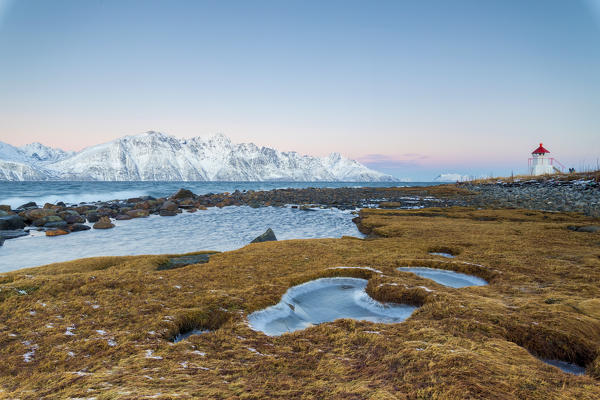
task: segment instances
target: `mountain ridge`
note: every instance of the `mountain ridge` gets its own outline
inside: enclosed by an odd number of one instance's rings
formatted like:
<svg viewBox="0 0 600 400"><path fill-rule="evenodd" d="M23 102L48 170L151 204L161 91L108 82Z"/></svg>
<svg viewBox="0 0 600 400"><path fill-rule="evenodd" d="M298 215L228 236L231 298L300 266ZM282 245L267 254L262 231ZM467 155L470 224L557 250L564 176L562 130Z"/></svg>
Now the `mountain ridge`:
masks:
<svg viewBox="0 0 600 400"><path fill-rule="evenodd" d="M69 152L35 143L19 147L0 142L0 180L20 181L25 180L140 181L353 181L378 181L386 182L398 181L393 177L368 168L356 161L348 159L336 152L322 158L302 155L294 151L282 152L275 149L248 143L235 144L224 134L181 139L159 132L149 131L136 135L129 135L104 143L88 147L78 152Z"/></svg>

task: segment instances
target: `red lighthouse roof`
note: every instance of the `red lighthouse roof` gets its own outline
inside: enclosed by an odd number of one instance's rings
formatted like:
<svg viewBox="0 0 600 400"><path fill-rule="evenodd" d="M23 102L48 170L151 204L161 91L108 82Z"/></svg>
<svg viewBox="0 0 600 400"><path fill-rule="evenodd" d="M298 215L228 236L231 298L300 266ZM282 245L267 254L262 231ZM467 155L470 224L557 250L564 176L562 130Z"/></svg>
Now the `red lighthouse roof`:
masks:
<svg viewBox="0 0 600 400"><path fill-rule="evenodd" d="M542 154L551 153L548 150L543 147L543 143L540 143L539 147L531 153L534 154Z"/></svg>

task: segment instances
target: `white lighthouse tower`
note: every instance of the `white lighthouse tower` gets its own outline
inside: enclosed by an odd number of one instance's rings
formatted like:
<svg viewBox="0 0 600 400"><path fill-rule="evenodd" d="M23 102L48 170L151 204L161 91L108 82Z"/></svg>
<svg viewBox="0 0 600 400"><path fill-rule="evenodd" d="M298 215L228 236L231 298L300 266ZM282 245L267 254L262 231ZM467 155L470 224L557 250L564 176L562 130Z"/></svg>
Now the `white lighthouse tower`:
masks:
<svg viewBox="0 0 600 400"><path fill-rule="evenodd" d="M562 172L555 164L562 166L558 161L553 158L547 156L550 152L544 148L542 143L540 143L539 147L532 152L532 156L529 160L529 171L530 175L537 175L552 174L556 172Z"/></svg>

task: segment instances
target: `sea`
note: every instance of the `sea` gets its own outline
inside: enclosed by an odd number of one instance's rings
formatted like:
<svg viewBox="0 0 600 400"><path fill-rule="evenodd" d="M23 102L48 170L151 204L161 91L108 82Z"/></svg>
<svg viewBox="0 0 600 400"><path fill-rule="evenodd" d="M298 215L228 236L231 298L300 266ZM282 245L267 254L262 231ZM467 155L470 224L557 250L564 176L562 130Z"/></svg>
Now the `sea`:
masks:
<svg viewBox="0 0 600 400"><path fill-rule="evenodd" d="M6 240L0 248L0 272L4 272L87 257L153 254L178 254L204 250L227 251L241 248L271 227L279 240L295 239L338 238L344 236L363 237L351 220L355 216L351 210L321 209L310 212L288 207L267 207L253 208L245 206L215 207L193 213L184 212L173 217L152 216L145 218L114 222L115 228L107 230L90 230L57 237L46 237L44 232L31 231L29 236ZM186 188L197 194L232 192L236 190L269 190L281 188L322 188L359 187L426 186L438 184L430 182L263 182L76 182L0 182L0 204L7 204L14 208L33 200L40 206L61 201L67 204L74 204L123 199L142 196L167 197L181 188Z"/></svg>

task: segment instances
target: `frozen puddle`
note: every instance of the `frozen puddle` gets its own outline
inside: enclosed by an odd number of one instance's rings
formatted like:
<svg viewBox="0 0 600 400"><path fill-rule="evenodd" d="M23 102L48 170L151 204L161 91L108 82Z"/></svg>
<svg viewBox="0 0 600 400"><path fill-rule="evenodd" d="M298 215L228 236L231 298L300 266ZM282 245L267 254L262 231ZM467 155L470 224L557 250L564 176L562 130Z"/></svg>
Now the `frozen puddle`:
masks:
<svg viewBox="0 0 600 400"><path fill-rule="evenodd" d="M198 335L208 333L211 331L207 330L196 329L183 333L179 333L171 340L175 343L182 341L193 335Z"/></svg>
<svg viewBox="0 0 600 400"><path fill-rule="evenodd" d="M586 370L585 368L575 364L563 361L558 360L540 359L542 361L547 364L554 366L560 369L564 372L576 375L584 375Z"/></svg>
<svg viewBox="0 0 600 400"><path fill-rule="evenodd" d="M287 332L301 330L314 325L342 318L346 318L381 323L397 323L403 321L412 314L416 307L402 304L381 303L371 298L365 291L367 280L355 278L320 278L288 289L278 304L253 313L247 317L251 328L271 336L277 336Z"/></svg>
<svg viewBox="0 0 600 400"><path fill-rule="evenodd" d="M447 258L455 258L455 256L449 253L441 252L431 252L428 254L433 255L441 256Z"/></svg>
<svg viewBox="0 0 600 400"><path fill-rule="evenodd" d="M432 280L442 285L457 288L472 286L483 286L489 284L484 279L474 276L448 270L424 267L400 267L396 269L403 272L411 272L423 278Z"/></svg>

